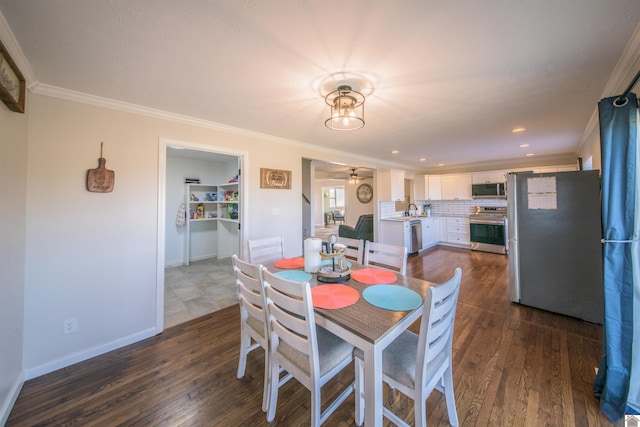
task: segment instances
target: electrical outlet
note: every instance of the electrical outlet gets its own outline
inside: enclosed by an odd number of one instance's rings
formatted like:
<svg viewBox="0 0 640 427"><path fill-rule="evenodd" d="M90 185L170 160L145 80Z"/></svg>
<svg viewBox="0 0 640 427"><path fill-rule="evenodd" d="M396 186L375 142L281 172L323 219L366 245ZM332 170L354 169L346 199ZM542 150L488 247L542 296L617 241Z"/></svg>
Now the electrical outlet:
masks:
<svg viewBox="0 0 640 427"><path fill-rule="evenodd" d="M66 334L73 333L77 332L77 319L75 318L69 318L71 319L67 319L63 320L63 334Z"/></svg>

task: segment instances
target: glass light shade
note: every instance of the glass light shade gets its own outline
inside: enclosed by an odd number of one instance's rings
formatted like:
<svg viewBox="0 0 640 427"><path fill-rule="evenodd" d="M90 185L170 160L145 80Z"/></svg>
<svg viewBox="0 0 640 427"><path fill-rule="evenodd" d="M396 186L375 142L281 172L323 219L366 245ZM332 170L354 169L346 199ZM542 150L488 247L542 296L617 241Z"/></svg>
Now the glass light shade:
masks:
<svg viewBox="0 0 640 427"><path fill-rule="evenodd" d="M343 85L338 87L338 89L330 93L325 97L325 101L330 107L330 113L329 118L325 120L325 126L334 130L355 130L363 127L365 123L364 118L364 106L365 98L363 94L357 91L352 90L350 86Z"/></svg>

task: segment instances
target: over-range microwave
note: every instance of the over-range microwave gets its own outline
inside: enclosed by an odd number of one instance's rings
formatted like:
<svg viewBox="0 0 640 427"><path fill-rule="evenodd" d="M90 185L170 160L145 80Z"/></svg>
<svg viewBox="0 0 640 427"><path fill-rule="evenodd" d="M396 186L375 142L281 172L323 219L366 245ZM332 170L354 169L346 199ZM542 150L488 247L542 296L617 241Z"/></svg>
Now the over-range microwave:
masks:
<svg viewBox="0 0 640 427"><path fill-rule="evenodd" d="M472 184L472 196L474 199L483 198L496 198L501 199L506 198L505 183L500 182L497 183Z"/></svg>

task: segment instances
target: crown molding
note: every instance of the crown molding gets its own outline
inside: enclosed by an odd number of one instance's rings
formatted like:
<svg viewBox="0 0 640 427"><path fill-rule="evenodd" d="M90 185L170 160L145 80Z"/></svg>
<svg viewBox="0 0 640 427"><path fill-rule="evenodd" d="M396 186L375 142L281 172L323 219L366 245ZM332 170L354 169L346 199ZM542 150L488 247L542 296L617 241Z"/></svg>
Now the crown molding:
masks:
<svg viewBox="0 0 640 427"><path fill-rule="evenodd" d="M206 120L200 119L152 108L62 88L37 82L29 89L32 93L105 108L136 114L215 130L223 132L272 142L324 153L329 157L337 156L346 157L352 162L356 162L365 167L385 167L399 168L406 167L406 165L381 160L302 142L222 124Z"/></svg>

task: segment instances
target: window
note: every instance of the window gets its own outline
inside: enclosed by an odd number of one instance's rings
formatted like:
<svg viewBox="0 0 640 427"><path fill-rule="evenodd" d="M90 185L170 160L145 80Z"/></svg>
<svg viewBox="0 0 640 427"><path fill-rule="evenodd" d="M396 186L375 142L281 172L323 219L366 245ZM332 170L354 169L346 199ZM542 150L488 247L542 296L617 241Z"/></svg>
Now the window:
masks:
<svg viewBox="0 0 640 427"><path fill-rule="evenodd" d="M324 195L328 194L328 208L343 208L345 205L345 186L338 186L336 187L326 187L323 191Z"/></svg>

